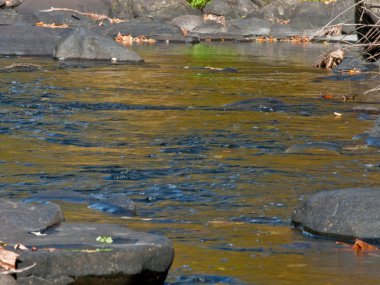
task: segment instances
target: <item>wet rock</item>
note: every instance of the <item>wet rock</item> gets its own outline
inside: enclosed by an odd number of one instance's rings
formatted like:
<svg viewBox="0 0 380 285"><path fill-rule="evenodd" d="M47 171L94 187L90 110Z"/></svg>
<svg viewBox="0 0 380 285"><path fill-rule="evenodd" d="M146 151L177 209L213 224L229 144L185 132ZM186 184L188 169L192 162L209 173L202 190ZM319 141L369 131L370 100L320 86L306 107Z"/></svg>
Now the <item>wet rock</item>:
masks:
<svg viewBox="0 0 380 285"><path fill-rule="evenodd" d="M17 8L16 7L17 11L31 13L35 13L41 10L45 10L49 9L53 7L56 8L66 8L80 11L81 12L102 14L103 15L111 16L111 5L109 0L54 0L53 2L49 0L24 0L24 3Z"/></svg>
<svg viewBox="0 0 380 285"><path fill-rule="evenodd" d="M203 24L204 22L201 16L195 15L184 15L176 17L172 20L172 22L173 24L177 26L183 31L191 31L195 28Z"/></svg>
<svg viewBox="0 0 380 285"><path fill-rule="evenodd" d="M52 12L39 12L33 13L37 19L36 23L37 22L41 22L49 24L54 23L60 25L66 24L70 27L76 27L93 28L99 31L103 28L98 25L109 25L109 21L97 21L90 17L71 12L63 11L54 11Z"/></svg>
<svg viewBox="0 0 380 285"><path fill-rule="evenodd" d="M292 146L287 149L286 149L285 153L308 153L317 151L321 151L328 152L336 154L340 154L342 150L342 148L338 145L334 143L324 142L310 142L302 144L297 144Z"/></svg>
<svg viewBox="0 0 380 285"><path fill-rule="evenodd" d="M126 195L122 193L100 194L94 194L86 195L73 191L60 190L56 191L43 191L33 195L23 200L26 202L36 202L40 203L56 201L62 201L70 203L79 203L88 204L89 208L101 211L108 213L117 215L132 216L136 216L136 207L132 200L129 199Z"/></svg>
<svg viewBox="0 0 380 285"><path fill-rule="evenodd" d="M118 225L104 224L100 225L94 224L75 223L71 224L64 224L48 235L41 237L22 234L7 242L14 242L21 243L30 247L35 246L38 251L23 251L18 258L18 268L23 268L36 263L35 267L22 273L17 274L17 280L19 284L57 284L70 284L74 281L79 282L86 282L80 284L90 284L96 281L100 284L163 284L173 259L174 252L172 243L165 237L132 231ZM102 243L95 240L99 236L108 236L112 238L113 243ZM52 252L44 249L56 249Z"/></svg>
<svg viewBox="0 0 380 285"><path fill-rule="evenodd" d="M168 0L164 1L148 0L130 0L133 1L133 6L134 12L137 17L147 17L155 19L159 19L169 21L178 16L188 14L201 15L201 12L197 9L191 8L186 0Z"/></svg>
<svg viewBox="0 0 380 285"><path fill-rule="evenodd" d="M310 234L338 239L351 241L357 238L368 241L380 242L380 189L375 189L359 188L357 189L345 189L329 191L323 191L312 195L299 207L294 210L291 219L294 226L303 231Z"/></svg>
<svg viewBox="0 0 380 285"><path fill-rule="evenodd" d="M0 30L0 55L19 55L42 56L52 56L56 45L61 39L70 33L70 29L52 29L23 25L3 25Z"/></svg>
<svg viewBox="0 0 380 285"><path fill-rule="evenodd" d="M147 36L151 37L154 35L174 35L183 36L182 31L178 27L171 24L156 20L146 19L138 19L132 20L127 22L116 24L109 27L106 32L107 35L112 37L116 36L119 32L124 35L131 35L135 37L138 36Z"/></svg>
<svg viewBox="0 0 380 285"><path fill-rule="evenodd" d="M39 65L24 63L14 63L12 64L0 69L0 73L4 73L21 72L32 72L36 71L41 70L41 67Z"/></svg>
<svg viewBox="0 0 380 285"><path fill-rule="evenodd" d="M270 32L270 26L267 21L251 16L250 16L243 19L235 20L228 23L228 31L232 33L235 33L240 34L245 36L249 36L268 35Z"/></svg>
<svg viewBox="0 0 380 285"><path fill-rule="evenodd" d="M23 0L6 0L8 1L0 2L0 7L3 8L13 8L17 7L23 3Z"/></svg>
<svg viewBox="0 0 380 285"><path fill-rule="evenodd" d="M101 60L110 61L115 58L119 62L141 62L142 60L136 53L118 44L113 40L105 36L82 28L78 28L56 45L54 57L58 59L70 59L93 60Z"/></svg>
<svg viewBox="0 0 380 285"><path fill-rule="evenodd" d="M17 250L18 256L16 265L18 270L35 264L35 266L25 271L13 275L17 280L17 284L39 285L44 284L71 284L75 282L79 284L163 284L174 257L174 251L172 243L165 237L133 231L121 226L109 224L69 223L54 227L37 234L28 233L32 229L37 229L50 224L48 217L51 217L52 210L62 213L58 206L51 204L41 204L37 205L11 201L0 200L0 213L2 218L0 222L0 240L9 244L9 250L17 251L10 247L16 244L22 244L35 251ZM107 237L108 242L97 241L98 236ZM0 284L8 284L4 282L0 277ZM9 284L14 284L11 279Z"/></svg>
<svg viewBox="0 0 380 285"><path fill-rule="evenodd" d="M0 214L1 218L0 225L0 232L3 233L9 231L26 232L36 232L45 230L59 225L63 222L64 218L62 211L57 205L51 204L42 204L30 203L16 202L8 200L0 200Z"/></svg>
<svg viewBox="0 0 380 285"><path fill-rule="evenodd" d="M236 19L244 17L253 12L259 10L259 6L253 2L249 0L214 0L208 2L203 9L204 14L211 14L224 16L228 18Z"/></svg>
<svg viewBox="0 0 380 285"><path fill-rule="evenodd" d="M257 98L244 100L228 104L224 106L226 110L249 110L253 111L272 112L285 110L287 109L287 105L283 102L280 100L273 98L268 98Z"/></svg>

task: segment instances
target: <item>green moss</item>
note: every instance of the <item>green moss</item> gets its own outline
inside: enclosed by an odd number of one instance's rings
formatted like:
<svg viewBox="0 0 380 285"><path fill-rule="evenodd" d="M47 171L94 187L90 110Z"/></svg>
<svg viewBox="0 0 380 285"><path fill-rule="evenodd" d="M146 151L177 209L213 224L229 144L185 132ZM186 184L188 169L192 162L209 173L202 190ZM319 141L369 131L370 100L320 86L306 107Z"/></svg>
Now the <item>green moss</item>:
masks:
<svg viewBox="0 0 380 285"><path fill-rule="evenodd" d="M210 1L208 0L188 0L189 4L194 8L198 8L199 9L203 8L207 3L208 2Z"/></svg>

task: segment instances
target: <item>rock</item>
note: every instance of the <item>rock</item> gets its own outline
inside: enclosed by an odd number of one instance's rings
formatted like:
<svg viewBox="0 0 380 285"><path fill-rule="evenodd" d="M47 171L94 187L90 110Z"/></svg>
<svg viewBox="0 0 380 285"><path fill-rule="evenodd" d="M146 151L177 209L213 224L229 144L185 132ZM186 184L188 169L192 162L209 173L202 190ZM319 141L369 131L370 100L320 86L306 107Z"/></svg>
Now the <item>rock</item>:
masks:
<svg viewBox="0 0 380 285"><path fill-rule="evenodd" d="M159 0L161 1L153 0L126 0L133 2L133 6L134 12L137 17L146 17L168 21L169 21L178 16L188 14L201 15L201 13L198 9L192 8L190 6L186 0Z"/></svg>
<svg viewBox="0 0 380 285"><path fill-rule="evenodd" d="M43 231L47 229L55 227L61 224L64 219L63 213L57 205L51 204L39 204L31 203L15 202L8 200L0 200L0 215L2 220L0 223L0 233L4 234L5 232L10 231L24 232L26 233Z"/></svg>
<svg viewBox="0 0 380 285"><path fill-rule="evenodd" d="M244 100L228 104L227 104L223 107L227 110L245 110L243 111L249 110L254 111L271 112L282 111L287 110L288 106L282 101L274 98L266 97L262 97L264 98L256 98Z"/></svg>
<svg viewBox="0 0 380 285"><path fill-rule="evenodd" d="M359 188L357 189L345 189L329 191L323 191L312 195L299 207L294 210L291 220L293 225L304 232L314 235L342 240L352 241L357 238L367 241L371 241L380 242L380 189L375 189Z"/></svg>
<svg viewBox="0 0 380 285"><path fill-rule="evenodd" d="M80 11L81 12L102 14L103 15L112 16L111 0L53 0L55 1L47 0L24 0L24 3L15 9L20 12L35 13L41 10L46 10L52 8L52 7L57 8L66 8Z"/></svg>
<svg viewBox="0 0 380 285"><path fill-rule="evenodd" d="M13 8L17 7L23 3L23 0L8 0L6 1L5 2L5 8ZM4 7L3 4L2 6L0 2L0 7Z"/></svg>
<svg viewBox="0 0 380 285"><path fill-rule="evenodd" d="M266 5L262 8L260 12L262 16L264 19L273 18L283 20L289 20L293 15L294 11L296 7L300 2L299 0L274 0L276 1L272 1L267 5Z"/></svg>
<svg viewBox="0 0 380 285"><path fill-rule="evenodd" d="M119 62L141 62L142 60L136 53L118 44L113 40L105 36L82 28L78 28L60 42L57 45L54 52L54 57L58 59L70 59L93 60L99 60L110 61L115 58Z"/></svg>
<svg viewBox="0 0 380 285"><path fill-rule="evenodd" d="M17 285L17 282L16 281L12 276L8 275L0 275L0 284L3 285Z"/></svg>
<svg viewBox="0 0 380 285"><path fill-rule="evenodd" d="M244 19L234 20L228 23L228 31L232 33L235 33L246 36L253 36L268 35L270 32L270 26L267 21L251 16L245 18Z"/></svg>
<svg viewBox="0 0 380 285"><path fill-rule="evenodd" d="M70 29L53 29L23 25L3 25L0 30L0 53L1 55L46 56L52 56L56 45L61 39L70 33Z"/></svg>
<svg viewBox="0 0 380 285"><path fill-rule="evenodd" d="M183 36L182 31L178 27L171 24L160 21L148 19L138 19L130 21L113 25L108 28L105 34L114 38L119 32L124 35L131 35L135 37L144 35L142 36L163 35L161 34L170 35L168 34L174 35L178 35Z"/></svg>
<svg viewBox="0 0 380 285"><path fill-rule="evenodd" d="M22 273L17 273L18 284L70 284L74 281L83 284L93 284L96 280L97 284L163 284L174 257L173 245L166 237L132 231L120 226L107 224L103 225L75 223L73 224L65 224L55 230L52 234L42 237L20 235L17 242L24 244L37 247L39 251L23 251L18 258L18 268L23 268L36 263L35 267ZM97 236L110 236L113 240L112 244L96 242ZM56 248L54 252L42 249L44 248Z"/></svg>
<svg viewBox="0 0 380 285"><path fill-rule="evenodd" d="M201 16L193 15L183 15L181 16L175 17L172 21L172 23L178 27L183 31L191 31L195 28L203 24L204 23L202 18Z"/></svg>
<svg viewBox="0 0 380 285"><path fill-rule="evenodd" d="M203 9L204 14L212 14L217 15L224 16L228 18L236 19L244 17L253 12L259 10L259 6L255 4L249 0L214 0L208 2Z"/></svg>

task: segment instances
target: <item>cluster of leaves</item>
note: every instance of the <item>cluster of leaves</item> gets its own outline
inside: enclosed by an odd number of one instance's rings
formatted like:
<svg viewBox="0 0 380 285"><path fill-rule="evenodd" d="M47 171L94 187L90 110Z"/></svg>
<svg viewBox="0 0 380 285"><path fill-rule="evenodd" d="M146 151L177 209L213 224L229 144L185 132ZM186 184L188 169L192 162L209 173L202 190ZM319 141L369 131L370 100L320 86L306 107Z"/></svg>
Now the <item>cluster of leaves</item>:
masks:
<svg viewBox="0 0 380 285"><path fill-rule="evenodd" d="M210 0L188 0L189 4L194 8L202 9Z"/></svg>

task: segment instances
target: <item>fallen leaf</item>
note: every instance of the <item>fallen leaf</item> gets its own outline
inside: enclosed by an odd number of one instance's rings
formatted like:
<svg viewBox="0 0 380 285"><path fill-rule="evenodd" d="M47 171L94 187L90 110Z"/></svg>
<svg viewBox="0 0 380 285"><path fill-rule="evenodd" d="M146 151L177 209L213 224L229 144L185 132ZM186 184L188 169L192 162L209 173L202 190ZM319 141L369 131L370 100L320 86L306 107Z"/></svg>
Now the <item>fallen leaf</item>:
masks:
<svg viewBox="0 0 380 285"><path fill-rule="evenodd" d="M379 249L378 247L374 246L363 241L356 238L355 243L352 247L355 251L357 253L365 252L378 251Z"/></svg>
<svg viewBox="0 0 380 285"><path fill-rule="evenodd" d="M12 251L6 250L4 248L0 247L0 267L2 267L7 270L11 270L16 268L16 259L20 255Z"/></svg>
<svg viewBox="0 0 380 285"><path fill-rule="evenodd" d="M25 246L26 245L20 244L15 244L13 248L17 250L17 249L22 250L28 251L30 249Z"/></svg>

